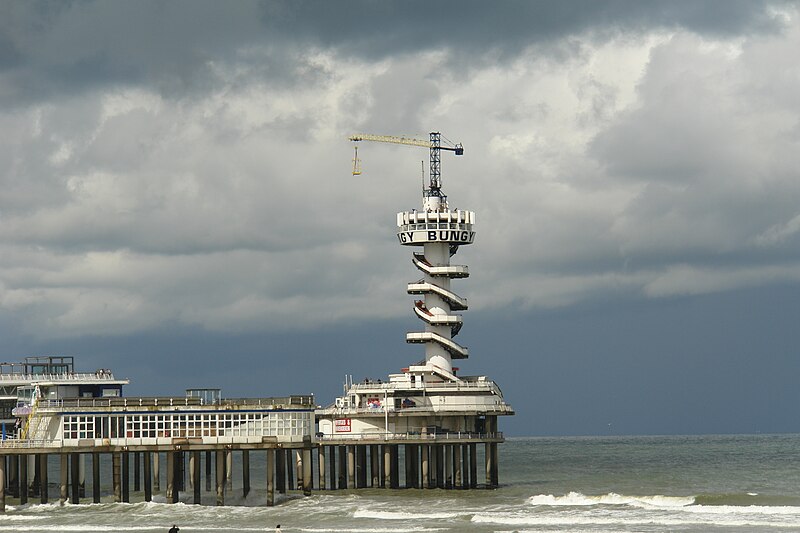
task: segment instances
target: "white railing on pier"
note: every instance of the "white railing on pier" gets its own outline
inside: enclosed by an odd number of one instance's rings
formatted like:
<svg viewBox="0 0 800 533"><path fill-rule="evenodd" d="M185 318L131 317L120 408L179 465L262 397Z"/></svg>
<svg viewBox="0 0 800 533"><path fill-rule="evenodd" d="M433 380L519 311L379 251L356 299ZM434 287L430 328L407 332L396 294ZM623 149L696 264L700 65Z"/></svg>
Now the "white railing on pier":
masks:
<svg viewBox="0 0 800 533"><path fill-rule="evenodd" d="M423 433L419 432L389 433L369 432L371 433L338 433L317 435L317 441L321 442L337 440L356 440L360 441L371 440L385 441L398 440L427 440L431 441L478 440L503 440L504 436L502 432L487 433L467 432Z"/></svg>
<svg viewBox="0 0 800 533"><path fill-rule="evenodd" d="M116 380L110 371L105 372L81 373L61 373L53 374L47 373L43 374L19 373L4 373L0 374L0 382L19 381L33 382L42 381L77 381L98 380L111 381Z"/></svg>

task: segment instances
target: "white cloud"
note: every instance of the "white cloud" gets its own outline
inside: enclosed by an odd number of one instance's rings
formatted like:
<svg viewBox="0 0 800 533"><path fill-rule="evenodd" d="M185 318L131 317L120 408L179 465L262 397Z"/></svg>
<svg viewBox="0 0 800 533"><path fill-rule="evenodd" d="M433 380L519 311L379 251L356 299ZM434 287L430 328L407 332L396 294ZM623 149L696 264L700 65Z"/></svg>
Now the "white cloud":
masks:
<svg viewBox="0 0 800 533"><path fill-rule="evenodd" d="M375 144L362 146L363 176L351 177L348 133L414 134L435 128L466 147L465 158L443 157L444 186L453 206L478 211L478 241L454 257L470 265L473 276L456 287L480 308L572 305L618 293L656 297L719 291L778 282L795 282L796 247L800 124L800 82L791 64L800 43L800 25L795 17L785 33L710 39L681 30L619 34L601 41L588 34L571 35L546 46L532 45L500 64L489 61L493 50L464 72L448 68L453 52L443 47L369 61L332 48L287 49L253 45L205 62L211 82L177 97L153 85L116 83L0 112L0 130L7 141L0 148L0 308L13 313L28 330L47 336L132 332L172 321L223 331L305 327L345 320L380 318L409 312L403 284L418 275L393 236L394 212L419 206L420 161L428 158L425 150Z"/></svg>

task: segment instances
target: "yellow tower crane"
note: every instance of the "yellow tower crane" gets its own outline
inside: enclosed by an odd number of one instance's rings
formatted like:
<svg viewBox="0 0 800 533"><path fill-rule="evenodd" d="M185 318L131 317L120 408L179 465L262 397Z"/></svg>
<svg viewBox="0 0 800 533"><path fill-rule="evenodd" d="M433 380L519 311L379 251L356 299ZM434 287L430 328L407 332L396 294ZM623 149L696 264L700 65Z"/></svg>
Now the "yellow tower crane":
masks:
<svg viewBox="0 0 800 533"><path fill-rule="evenodd" d="M442 135L438 132L431 132L428 139L423 139L401 136L362 134L350 135L349 140L354 142L367 141L381 142L430 148L430 185L425 196L446 198L441 192L441 178L440 155L441 150L453 151L455 155L463 155L464 149L460 143L442 146ZM353 175L361 174L360 161L357 156L357 146L354 160Z"/></svg>

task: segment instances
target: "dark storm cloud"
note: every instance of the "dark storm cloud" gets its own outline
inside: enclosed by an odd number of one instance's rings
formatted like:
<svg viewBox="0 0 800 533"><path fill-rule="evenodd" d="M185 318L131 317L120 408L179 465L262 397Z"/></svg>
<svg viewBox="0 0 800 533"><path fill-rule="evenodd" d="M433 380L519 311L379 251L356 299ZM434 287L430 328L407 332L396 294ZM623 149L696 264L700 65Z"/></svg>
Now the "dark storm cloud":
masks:
<svg viewBox="0 0 800 533"><path fill-rule="evenodd" d="M671 2L606 1L548 2L519 1L494 3L473 0L454 2L329 2L325 1L279 2L142 1L138 2L6 2L0 8L0 99L6 106L71 93L98 85L141 84L156 88L164 95L183 95L212 88L220 81L211 65L216 62L239 62L258 67L263 78L274 83L298 73L293 67L298 49L313 47L337 49L342 55L375 60L399 54L444 48L452 52L458 65L465 66L491 51L504 58L533 43L542 42L591 29L596 35L623 30L681 27L710 34L744 33L775 30L779 25L768 8L776 2L739 1Z"/></svg>

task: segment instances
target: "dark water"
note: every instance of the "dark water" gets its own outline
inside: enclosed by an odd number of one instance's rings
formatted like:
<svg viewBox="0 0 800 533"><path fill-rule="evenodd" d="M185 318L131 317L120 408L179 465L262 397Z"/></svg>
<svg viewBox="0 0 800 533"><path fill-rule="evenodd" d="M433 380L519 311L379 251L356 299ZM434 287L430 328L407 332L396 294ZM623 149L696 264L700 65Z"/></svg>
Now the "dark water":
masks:
<svg viewBox="0 0 800 533"><path fill-rule="evenodd" d="M122 531L165 532L175 522L183 532L272 531L279 522L285 532L349 532L502 531L639 532L672 531L693 532L800 531L800 435L749 435L743 436L605 437L512 439L500 447L500 488L496 490L450 491L438 490L381 490L318 492L308 498L292 493L272 509L261 506L265 498L262 465L254 453L251 458L253 492L243 501L234 478L234 489L227 495L227 507L213 507L213 493L204 493L204 506L163 504L163 496L153 503L16 506L12 499L5 515L0 517L0 531ZM142 501L142 494L132 493L132 501ZM51 488L51 495L57 496L57 489Z"/></svg>

